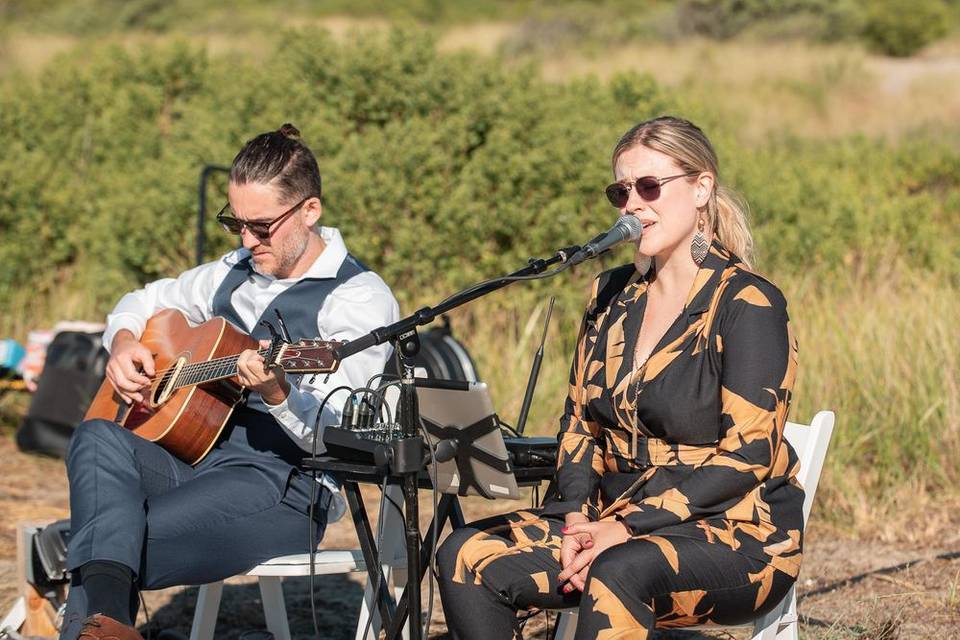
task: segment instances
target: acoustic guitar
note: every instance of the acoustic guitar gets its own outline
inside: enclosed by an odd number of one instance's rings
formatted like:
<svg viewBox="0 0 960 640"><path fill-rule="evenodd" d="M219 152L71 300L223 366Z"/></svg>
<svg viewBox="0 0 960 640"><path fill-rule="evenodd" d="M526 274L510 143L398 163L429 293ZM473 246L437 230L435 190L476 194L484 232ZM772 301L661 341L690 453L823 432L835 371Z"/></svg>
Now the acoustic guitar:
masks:
<svg viewBox="0 0 960 640"><path fill-rule="evenodd" d="M276 335L268 348L261 348L255 339L237 329L223 318L214 318L192 328L180 311L167 309L151 317L140 340L152 353L155 361L156 374L149 388L143 391L144 401L127 405L116 392L109 380L103 382L84 419L104 419L114 421L139 436L159 444L182 460L192 465L200 461L214 445L236 405L244 396L245 390L236 379L238 354L247 349L257 349L270 366L277 366L288 372L311 374L334 372L339 364L334 349L343 343L317 340L302 340L295 343L285 342Z"/></svg>

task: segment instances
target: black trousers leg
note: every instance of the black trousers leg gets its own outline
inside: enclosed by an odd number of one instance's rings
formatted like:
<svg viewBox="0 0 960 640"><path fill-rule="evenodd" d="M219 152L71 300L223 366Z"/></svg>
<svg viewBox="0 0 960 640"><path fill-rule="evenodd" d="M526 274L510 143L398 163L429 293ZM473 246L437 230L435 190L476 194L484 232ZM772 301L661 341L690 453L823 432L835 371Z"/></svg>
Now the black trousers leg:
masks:
<svg viewBox="0 0 960 640"><path fill-rule="evenodd" d="M106 421L91 421L77 428L68 458L68 473L71 486L72 532L68 562L71 570L91 560L114 560L132 568L140 589L157 589L175 585L203 584L232 576L274 556L308 552L323 536L326 513L332 495L326 488L316 487L318 520L312 541L309 535L307 513L314 481L277 457L232 443L224 443L195 468L185 465L158 446ZM79 623L86 614L86 594L75 580L68 599L61 640L73 640L79 632Z"/></svg>
<svg viewBox="0 0 960 640"><path fill-rule="evenodd" d="M654 536L637 538L608 549L594 560L591 566L585 592L581 600L576 638L582 640L599 637L644 639L656 627L681 627L708 623L737 624L749 621L770 609L786 595L794 579L765 562L742 555L726 545L678 535Z"/></svg>
<svg viewBox="0 0 960 640"><path fill-rule="evenodd" d="M541 519L532 511L521 511L483 520L454 531L445 541L438 553L439 587L448 627L452 636L458 640L513 638L516 631L517 611L521 609L576 607L580 593L562 594L556 579L560 572L559 553L563 522L556 519Z"/></svg>

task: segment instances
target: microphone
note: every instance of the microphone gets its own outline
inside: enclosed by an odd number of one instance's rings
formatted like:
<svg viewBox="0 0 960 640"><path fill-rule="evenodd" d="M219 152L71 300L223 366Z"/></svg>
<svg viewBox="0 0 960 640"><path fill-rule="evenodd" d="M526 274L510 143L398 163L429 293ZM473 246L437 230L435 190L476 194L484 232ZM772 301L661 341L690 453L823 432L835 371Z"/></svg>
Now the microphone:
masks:
<svg viewBox="0 0 960 640"><path fill-rule="evenodd" d="M600 235L585 245L567 261L571 266L595 257L616 245L626 241L636 241L642 236L642 223L635 217L631 215L622 215L608 231Z"/></svg>

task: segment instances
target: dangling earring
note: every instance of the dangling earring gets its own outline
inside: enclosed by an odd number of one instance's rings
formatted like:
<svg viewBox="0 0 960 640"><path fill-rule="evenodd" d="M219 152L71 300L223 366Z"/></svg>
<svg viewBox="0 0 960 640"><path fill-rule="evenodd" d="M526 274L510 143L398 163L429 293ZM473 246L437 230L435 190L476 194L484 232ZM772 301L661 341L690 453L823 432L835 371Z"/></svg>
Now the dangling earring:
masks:
<svg viewBox="0 0 960 640"><path fill-rule="evenodd" d="M704 229L705 223L703 217L698 217L698 230L693 239L691 245L691 257L698 266L702 264L709 250L709 244L704 233Z"/></svg>

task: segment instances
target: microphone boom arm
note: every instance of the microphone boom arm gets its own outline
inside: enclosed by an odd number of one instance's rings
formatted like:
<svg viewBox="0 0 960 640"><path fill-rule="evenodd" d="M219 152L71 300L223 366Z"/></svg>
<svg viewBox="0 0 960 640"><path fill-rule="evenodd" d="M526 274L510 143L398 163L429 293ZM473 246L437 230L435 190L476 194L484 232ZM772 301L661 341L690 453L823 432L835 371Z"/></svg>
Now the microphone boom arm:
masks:
<svg viewBox="0 0 960 640"><path fill-rule="evenodd" d="M380 327L358 338L341 345L335 350L336 356L339 361L373 346L386 342L400 339L420 326L428 324L440 315L478 298L500 289L517 280L542 274L550 267L558 263L569 264L570 258L580 252L581 247L575 245L561 249L549 259L531 258L527 266L507 275L473 285L449 297L434 307L425 306L392 324Z"/></svg>

